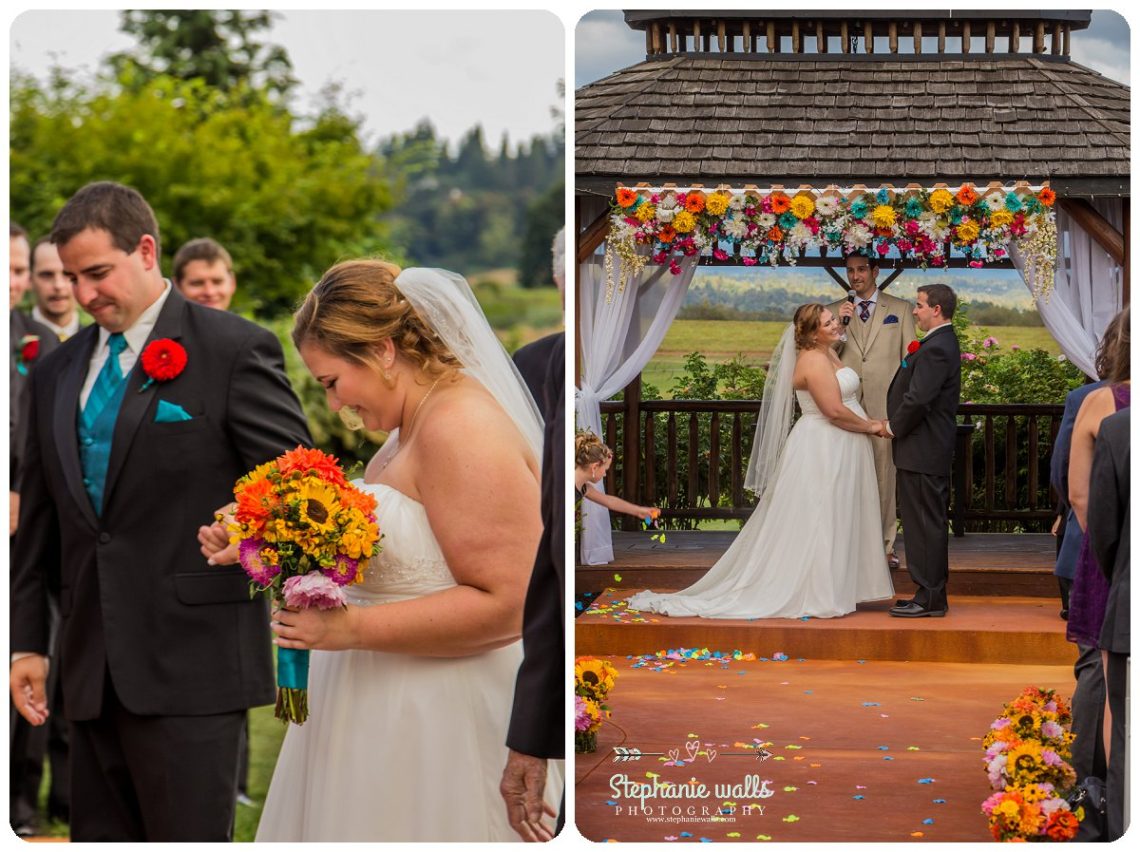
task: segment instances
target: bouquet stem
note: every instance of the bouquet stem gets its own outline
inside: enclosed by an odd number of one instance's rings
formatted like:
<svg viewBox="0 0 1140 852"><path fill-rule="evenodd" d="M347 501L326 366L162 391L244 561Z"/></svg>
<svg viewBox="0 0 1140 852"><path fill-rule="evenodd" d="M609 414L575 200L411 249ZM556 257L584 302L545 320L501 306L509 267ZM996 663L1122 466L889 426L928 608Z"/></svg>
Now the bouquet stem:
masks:
<svg viewBox="0 0 1140 852"><path fill-rule="evenodd" d="M310 651L278 647L277 656L278 661L277 678L278 689L275 711L275 717L287 723L303 724L309 714L307 691Z"/></svg>

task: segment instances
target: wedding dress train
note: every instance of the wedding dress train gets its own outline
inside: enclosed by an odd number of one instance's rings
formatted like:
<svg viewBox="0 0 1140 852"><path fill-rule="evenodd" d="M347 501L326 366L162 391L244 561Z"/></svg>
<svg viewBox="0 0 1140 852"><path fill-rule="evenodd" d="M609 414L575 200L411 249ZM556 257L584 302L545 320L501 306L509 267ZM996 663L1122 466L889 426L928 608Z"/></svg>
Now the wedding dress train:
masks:
<svg viewBox="0 0 1140 852"><path fill-rule="evenodd" d="M257 841L515 841L521 839L510 827L498 786L507 757L506 738L516 676L522 656L521 641L489 652L459 658L435 657L357 650L312 653L309 684L310 717L303 726L290 726L284 739L257 832ZM431 529L423 505L387 485L355 483L376 495L383 550L367 569L364 583L347 587L350 605L370 606L417 598L456 585ZM552 766L547 778L546 799L556 811L561 784Z"/></svg>
<svg viewBox="0 0 1140 852"><path fill-rule="evenodd" d="M835 427L823 416L807 391L795 391L802 415L786 438L769 498L755 511L727 551L705 576L685 590L669 594L642 592L629 599L629 609L676 615L714 618L835 617L854 611L857 602L887 599L894 594L885 558L871 440L883 440ZM866 418L858 402L859 376L852 368L844 367L836 372L844 405Z"/></svg>

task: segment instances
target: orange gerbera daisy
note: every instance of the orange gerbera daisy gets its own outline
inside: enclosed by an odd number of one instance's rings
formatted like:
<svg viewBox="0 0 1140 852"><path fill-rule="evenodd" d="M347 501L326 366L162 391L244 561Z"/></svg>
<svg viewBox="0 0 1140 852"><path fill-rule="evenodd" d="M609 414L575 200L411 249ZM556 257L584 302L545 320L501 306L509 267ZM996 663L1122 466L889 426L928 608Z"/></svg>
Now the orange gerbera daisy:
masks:
<svg viewBox="0 0 1140 852"><path fill-rule="evenodd" d="M705 209L706 203L705 197L703 193L699 191L692 191L686 194L685 209L692 214L699 214Z"/></svg>
<svg viewBox="0 0 1140 852"><path fill-rule="evenodd" d="M974 189L969 184L963 184L956 194L957 200L963 205L968 207L974 204L977 200L978 196Z"/></svg>
<svg viewBox="0 0 1140 852"><path fill-rule="evenodd" d="M629 208L637 201L638 194L635 190L623 187L619 187L616 191L616 197L619 206L623 208Z"/></svg>
<svg viewBox="0 0 1140 852"><path fill-rule="evenodd" d="M791 199L785 194L777 192L770 195L770 202L773 213L777 215L783 214L789 210L791 206Z"/></svg>
<svg viewBox="0 0 1140 852"><path fill-rule="evenodd" d="M340 486L346 485L346 480L336 458L316 449L308 449L299 446L281 456L278 466L283 477L296 472L307 474L311 471L321 480Z"/></svg>
<svg viewBox="0 0 1140 852"><path fill-rule="evenodd" d="M783 231L778 226L774 226L767 232L767 238L774 242L779 242L783 239L784 235Z"/></svg>
<svg viewBox="0 0 1140 852"><path fill-rule="evenodd" d="M1052 207L1056 199L1056 194L1050 188L1045 187L1037 195L1037 197L1045 207Z"/></svg>
<svg viewBox="0 0 1140 852"><path fill-rule="evenodd" d="M677 231L670 225L665 225L658 230L657 236L660 241L666 243L671 243L676 237Z"/></svg>
<svg viewBox="0 0 1140 852"><path fill-rule="evenodd" d="M257 479L247 483L239 489L235 495L237 506L234 517L238 523L246 524L259 533L270 515L269 505L274 501L275 486L268 479Z"/></svg>

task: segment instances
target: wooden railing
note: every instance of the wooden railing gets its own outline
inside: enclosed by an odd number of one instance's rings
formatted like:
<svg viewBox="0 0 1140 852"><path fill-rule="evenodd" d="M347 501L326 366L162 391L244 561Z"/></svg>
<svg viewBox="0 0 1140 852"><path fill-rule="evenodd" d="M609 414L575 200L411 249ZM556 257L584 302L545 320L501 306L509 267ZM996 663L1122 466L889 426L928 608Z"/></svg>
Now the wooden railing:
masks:
<svg viewBox="0 0 1140 852"><path fill-rule="evenodd" d="M746 519L752 512L755 497L743 489L743 478L751 450L759 401L628 400L601 404L604 439L617 455L605 481L606 490L635 502L658 505L671 526L687 527L703 519ZM951 517L956 536L971 531L1003 529L1046 530L1053 519L1054 499L1049 486L1049 458L1063 411L1062 405L992 405L964 404L959 407L959 425L952 480ZM639 427L627 432L624 423L633 416ZM628 519L628 528L636 528L637 520Z"/></svg>

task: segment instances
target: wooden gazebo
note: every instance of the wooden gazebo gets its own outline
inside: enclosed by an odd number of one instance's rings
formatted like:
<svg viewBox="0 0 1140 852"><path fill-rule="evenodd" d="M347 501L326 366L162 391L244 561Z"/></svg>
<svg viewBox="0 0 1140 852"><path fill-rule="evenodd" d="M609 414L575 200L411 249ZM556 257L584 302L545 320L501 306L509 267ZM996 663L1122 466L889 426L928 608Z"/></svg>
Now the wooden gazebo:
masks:
<svg viewBox="0 0 1140 852"><path fill-rule="evenodd" d="M616 186L797 187L924 186L1021 182L1052 187L1058 203L1123 269L1123 301L1129 301L1130 88L1071 61L1070 33L1089 27L1091 11L669 11L626 11L626 24L645 33L646 60L576 90L575 202L578 264L589 258L606 239ZM640 458L647 452L638 429L623 429L623 474L631 500L641 493ZM1089 202L1101 198L1121 198L1124 228L1116 229ZM639 423L639 383L628 386L623 409L627 422ZM799 265L832 267L836 258L804 256ZM1048 514L1047 498L1030 497L1035 518ZM748 515L734 496L733 518ZM946 266L966 265L962 257L950 259ZM1009 265L1007 258L986 265Z"/></svg>

